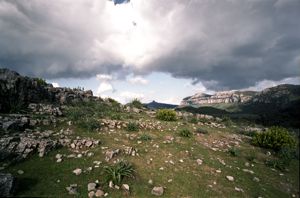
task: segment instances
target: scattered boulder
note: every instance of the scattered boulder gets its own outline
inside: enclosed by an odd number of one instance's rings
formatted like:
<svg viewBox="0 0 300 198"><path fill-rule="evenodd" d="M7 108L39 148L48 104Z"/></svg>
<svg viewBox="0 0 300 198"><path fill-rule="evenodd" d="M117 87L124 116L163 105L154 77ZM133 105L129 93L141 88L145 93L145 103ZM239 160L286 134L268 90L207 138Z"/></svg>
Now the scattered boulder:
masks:
<svg viewBox="0 0 300 198"><path fill-rule="evenodd" d="M24 174L24 171L23 170L19 170L16 172L20 175Z"/></svg>
<svg viewBox="0 0 300 198"><path fill-rule="evenodd" d="M245 191L241 188L235 187L235 191L239 192L243 192Z"/></svg>
<svg viewBox="0 0 300 198"><path fill-rule="evenodd" d="M104 192L101 190L97 190L95 194L96 197L101 197L105 196Z"/></svg>
<svg viewBox="0 0 300 198"><path fill-rule="evenodd" d="M120 153L120 149L115 149L113 150L109 150L105 152L105 157L106 155L105 159L107 162L111 160L112 158Z"/></svg>
<svg viewBox="0 0 300 198"><path fill-rule="evenodd" d="M73 173L76 175L80 175L82 173L82 169L78 168L74 170L73 169Z"/></svg>
<svg viewBox="0 0 300 198"><path fill-rule="evenodd" d="M92 191L96 189L97 184L95 183L89 183L88 186L88 191Z"/></svg>
<svg viewBox="0 0 300 198"><path fill-rule="evenodd" d="M204 160L198 159L196 161L198 165L202 165L203 161Z"/></svg>
<svg viewBox="0 0 300 198"><path fill-rule="evenodd" d="M255 178L254 176L253 181L258 182L260 182L260 179L256 177Z"/></svg>
<svg viewBox="0 0 300 198"><path fill-rule="evenodd" d="M152 192L151 190L151 194L155 195L156 196L162 196L164 192L164 191L163 187L153 187Z"/></svg>
<svg viewBox="0 0 300 198"><path fill-rule="evenodd" d="M137 149L136 149L132 147L127 146L127 147L124 148L124 153L127 155L136 156L137 154Z"/></svg>
<svg viewBox="0 0 300 198"><path fill-rule="evenodd" d="M94 191L90 191L88 194L88 196L89 198L93 198L95 196L95 192Z"/></svg>
<svg viewBox="0 0 300 198"><path fill-rule="evenodd" d="M130 190L130 188L128 184L122 184L122 189L128 191Z"/></svg>
<svg viewBox="0 0 300 198"><path fill-rule="evenodd" d="M226 179L229 181L234 181L234 177L230 176L226 176Z"/></svg>
<svg viewBox="0 0 300 198"><path fill-rule="evenodd" d="M250 173L250 174L254 174L254 171L247 169L243 169L243 172Z"/></svg>
<svg viewBox="0 0 300 198"><path fill-rule="evenodd" d="M71 184L70 186L66 187L66 189L70 195L76 195L78 193L77 190L77 184Z"/></svg>

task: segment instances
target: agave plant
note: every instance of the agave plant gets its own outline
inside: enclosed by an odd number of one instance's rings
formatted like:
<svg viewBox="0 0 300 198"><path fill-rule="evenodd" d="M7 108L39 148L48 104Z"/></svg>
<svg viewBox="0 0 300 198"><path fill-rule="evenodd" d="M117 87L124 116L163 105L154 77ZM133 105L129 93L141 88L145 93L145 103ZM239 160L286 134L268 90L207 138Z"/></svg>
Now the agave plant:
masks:
<svg viewBox="0 0 300 198"><path fill-rule="evenodd" d="M105 167L105 171L107 175L106 176L107 181L111 181L115 184L120 184L125 177L129 177L127 178L133 177L134 172L134 168L133 168L132 164L129 163L124 161L121 161L119 162L113 166L107 166Z"/></svg>

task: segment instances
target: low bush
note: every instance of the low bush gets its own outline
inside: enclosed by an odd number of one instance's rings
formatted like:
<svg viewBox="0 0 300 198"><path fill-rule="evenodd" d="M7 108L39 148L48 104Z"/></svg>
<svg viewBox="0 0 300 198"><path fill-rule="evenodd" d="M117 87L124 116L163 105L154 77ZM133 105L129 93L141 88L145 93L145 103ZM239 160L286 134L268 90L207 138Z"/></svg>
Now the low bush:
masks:
<svg viewBox="0 0 300 198"><path fill-rule="evenodd" d="M251 162L255 162L253 161L255 160L257 156L256 157L256 152L254 151L249 152L246 156L246 159Z"/></svg>
<svg viewBox="0 0 300 198"><path fill-rule="evenodd" d="M201 128L197 128L196 131L196 133L201 134L208 134L209 133L207 129Z"/></svg>
<svg viewBox="0 0 300 198"><path fill-rule="evenodd" d="M223 116L222 119L222 123L227 126L232 126L234 124L230 117L226 116Z"/></svg>
<svg viewBox="0 0 300 198"><path fill-rule="evenodd" d="M228 153L229 151L230 155L236 157L240 155L240 151L234 147L230 148L229 147Z"/></svg>
<svg viewBox="0 0 300 198"><path fill-rule="evenodd" d="M296 150L288 147L284 147L279 151L277 152L276 157L278 158L274 159L269 159L265 161L265 164L270 167L279 169L279 170L283 171L288 167L289 167L292 160L297 158L296 154Z"/></svg>
<svg viewBox="0 0 300 198"><path fill-rule="evenodd" d="M139 129L139 125L137 123L133 122L129 122L127 125L127 129L126 127L127 131L138 131Z"/></svg>
<svg viewBox="0 0 300 198"><path fill-rule="evenodd" d="M174 110L168 109L161 109L157 111L156 116L157 119L165 121L176 121L176 112Z"/></svg>
<svg viewBox="0 0 300 198"><path fill-rule="evenodd" d="M191 131L188 129L182 129L179 131L179 135L182 137L191 137L192 135Z"/></svg>
<svg viewBox="0 0 300 198"><path fill-rule="evenodd" d="M142 104L140 100L136 99L135 99L131 101L128 105L132 107L140 109L143 108L144 105Z"/></svg>
<svg viewBox="0 0 300 198"><path fill-rule="evenodd" d="M192 117L188 119L189 122L195 124L196 124L198 123L198 119L196 117Z"/></svg>
<svg viewBox="0 0 300 198"><path fill-rule="evenodd" d="M47 85L46 81L44 79L40 78L34 78L34 79L37 83L38 86L43 86Z"/></svg>
<svg viewBox="0 0 300 198"><path fill-rule="evenodd" d="M122 116L118 113L112 113L108 116L113 120L121 120L122 118Z"/></svg>
<svg viewBox="0 0 300 198"><path fill-rule="evenodd" d="M286 167L283 161L279 159L268 159L270 160L266 160L265 163L267 166L273 168L278 169L282 171L285 170L285 166Z"/></svg>
<svg viewBox="0 0 300 198"><path fill-rule="evenodd" d="M101 127L101 126L98 120L97 120L93 118L87 118L87 119L79 121L78 124L78 126L89 131L93 131L96 130L96 129Z"/></svg>
<svg viewBox="0 0 300 198"><path fill-rule="evenodd" d="M120 185L122 181L125 177L129 178L134 176L134 169L132 165L132 164L129 163L124 161L121 161L119 162L113 166L108 166L104 167L104 168L106 175L106 181L108 182L112 181L114 185Z"/></svg>
<svg viewBox="0 0 300 198"><path fill-rule="evenodd" d="M140 140L147 141L152 139L151 136L150 136L146 134L142 134L140 137Z"/></svg>
<svg viewBox="0 0 300 198"><path fill-rule="evenodd" d="M293 136L289 133L287 129L280 127L271 127L271 128L266 131L267 132L257 133L255 134L253 140L253 144L261 147L268 148L272 149L276 151L280 151L281 149L286 148L295 149L296 145L296 142Z"/></svg>

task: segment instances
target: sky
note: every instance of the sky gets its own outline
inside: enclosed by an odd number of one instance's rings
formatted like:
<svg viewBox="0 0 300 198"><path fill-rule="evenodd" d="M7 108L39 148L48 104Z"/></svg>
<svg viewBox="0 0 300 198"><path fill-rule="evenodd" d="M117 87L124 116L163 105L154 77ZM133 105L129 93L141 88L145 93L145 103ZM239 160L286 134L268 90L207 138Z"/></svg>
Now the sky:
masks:
<svg viewBox="0 0 300 198"><path fill-rule="evenodd" d="M52 1L30 0L0 0L0 67L14 70L23 75L44 78L55 86L72 87L82 87L93 90L95 96L111 97L123 103L128 102L134 98L138 98L144 102L156 101L177 104L185 97L200 92L213 93L217 91L244 89L261 90L268 87L283 83L300 84L300 0L294 0L141 0L62 0Z"/></svg>

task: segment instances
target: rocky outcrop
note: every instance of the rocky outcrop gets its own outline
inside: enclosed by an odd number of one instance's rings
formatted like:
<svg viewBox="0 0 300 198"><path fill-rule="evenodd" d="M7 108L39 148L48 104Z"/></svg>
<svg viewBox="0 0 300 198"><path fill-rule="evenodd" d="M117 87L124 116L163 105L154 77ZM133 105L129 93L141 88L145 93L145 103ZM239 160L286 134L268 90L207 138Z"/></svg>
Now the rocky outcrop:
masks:
<svg viewBox="0 0 300 198"><path fill-rule="evenodd" d="M0 173L0 197L8 197L12 195L13 186L14 180L13 176L9 173Z"/></svg>
<svg viewBox="0 0 300 198"><path fill-rule="evenodd" d="M30 134L24 134L11 136L5 135L6 136L0 138L0 161L9 160L10 162L14 162L19 161L26 158L30 155L36 153L38 153L40 157L42 157L48 153L50 151L60 146L60 145L59 141L50 139L49 137L55 132L51 131L46 131L42 133L38 132L37 132Z"/></svg>
<svg viewBox="0 0 300 198"><path fill-rule="evenodd" d="M270 104L276 104L282 106L287 104L295 100L299 100L300 98L300 85L293 85L283 84L277 86L265 89L262 91L258 93L251 98L250 102L255 104L259 103Z"/></svg>
<svg viewBox="0 0 300 198"><path fill-rule="evenodd" d="M214 104L218 104L225 103L225 104L230 103L243 103L249 101L255 93L256 92L244 91L246 92L238 91L226 91L222 92L218 92L212 95L201 93L196 94L192 96L184 98L181 103L180 106L188 106L193 105L197 106Z"/></svg>
<svg viewBox="0 0 300 198"><path fill-rule="evenodd" d="M92 138L84 138L76 137L76 140L68 136L73 133L68 129L66 130L62 130L59 132L55 132L51 130L47 130L42 132L37 130L27 130L26 133L19 133L4 135L0 138L0 161L7 161L11 163L17 162L27 158L28 156L38 153L39 157L43 157L53 150L60 147L66 147L75 152L79 152L81 150L87 150L95 147L101 143L100 140L96 140Z"/></svg>
<svg viewBox="0 0 300 198"><path fill-rule="evenodd" d="M16 72L6 69L0 69L0 112L16 112L27 107L29 103L53 103L64 104L72 102L96 99L93 95L92 90L85 91L80 89L60 88L54 88L51 84L47 84L44 80L37 78L33 78L22 76Z"/></svg>

